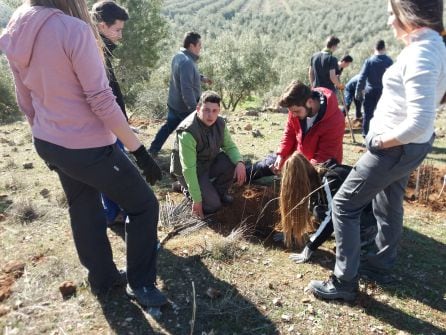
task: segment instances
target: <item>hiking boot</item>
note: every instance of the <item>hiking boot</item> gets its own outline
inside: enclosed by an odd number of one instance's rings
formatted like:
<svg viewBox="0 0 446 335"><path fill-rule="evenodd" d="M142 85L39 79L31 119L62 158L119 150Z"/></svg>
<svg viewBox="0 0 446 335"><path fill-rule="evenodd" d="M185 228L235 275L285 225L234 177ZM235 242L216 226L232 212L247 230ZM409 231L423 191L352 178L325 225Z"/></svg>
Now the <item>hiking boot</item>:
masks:
<svg viewBox="0 0 446 335"><path fill-rule="evenodd" d="M145 286L133 289L127 284L126 291L127 295L132 299L136 300L141 306L146 307L159 307L164 305L168 303L168 301L166 297L159 289L154 286L156 285Z"/></svg>
<svg viewBox="0 0 446 335"><path fill-rule="evenodd" d="M353 280L352 282L344 281L338 278L333 274L325 281L316 281L314 280L310 282L309 287L313 294L317 297L328 300L341 299L345 301L352 301L356 298L358 290L358 284L357 280Z"/></svg>
<svg viewBox="0 0 446 335"><path fill-rule="evenodd" d="M395 282L395 278L387 271L374 266L369 263L369 262L366 261L361 263L359 269L359 273L360 277L367 280L376 282L378 284L384 285L389 284L393 282Z"/></svg>
<svg viewBox="0 0 446 335"><path fill-rule="evenodd" d="M229 204L233 203L234 199L235 198L227 193L226 193L222 196L221 197L221 202L224 204Z"/></svg>

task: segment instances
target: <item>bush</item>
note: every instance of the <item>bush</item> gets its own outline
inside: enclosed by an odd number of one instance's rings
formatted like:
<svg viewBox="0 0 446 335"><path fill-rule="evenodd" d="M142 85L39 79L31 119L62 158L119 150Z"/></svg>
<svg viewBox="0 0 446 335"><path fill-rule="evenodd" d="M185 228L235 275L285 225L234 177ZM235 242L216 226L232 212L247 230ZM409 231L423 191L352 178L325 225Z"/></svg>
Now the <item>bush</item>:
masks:
<svg viewBox="0 0 446 335"><path fill-rule="evenodd" d="M5 56L0 55L0 123L15 121L21 117L16 102L14 87L13 79Z"/></svg>
<svg viewBox="0 0 446 335"><path fill-rule="evenodd" d="M217 91L221 95L224 108L234 110L240 102L247 98L253 93L262 93L269 88L270 84L277 80L277 73L272 67L272 52L259 37L252 34L245 34L238 36L227 33L223 33L209 44L202 66L204 74L212 78L213 82L212 89Z"/></svg>

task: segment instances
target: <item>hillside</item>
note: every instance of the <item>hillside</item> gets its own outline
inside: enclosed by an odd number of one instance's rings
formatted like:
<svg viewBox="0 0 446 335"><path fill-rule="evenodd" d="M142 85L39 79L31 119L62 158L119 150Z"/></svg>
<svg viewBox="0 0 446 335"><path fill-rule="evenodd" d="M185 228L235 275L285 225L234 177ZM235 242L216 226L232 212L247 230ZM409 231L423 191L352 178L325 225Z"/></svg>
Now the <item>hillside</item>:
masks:
<svg viewBox="0 0 446 335"><path fill-rule="evenodd" d="M158 236L162 241L168 236L159 253L157 283L171 303L161 310L142 308L128 299L122 287L99 299L91 293L85 269L80 265L73 241L68 214L68 205L56 174L48 168L35 152L28 124L12 110L13 90L5 58L0 54L0 216L0 334L9 335L91 335L101 334L137 335L154 334L171 335L301 335L320 334L375 335L446 334L446 289L444 283L446 271L446 190L440 191L446 179L446 109L440 110L436 122L437 138L432 151L420 169L420 190L416 191L416 172L411 176L404 203L405 214L403 234L391 286L360 280L360 295L353 303L327 302L315 298L306 288L310 280L327 278L333 269L335 258L334 237L325 242L309 263L296 264L289 259L290 254L301 251L299 247L287 248L272 239L272 229L278 221L277 202L278 183L274 179L230 189L236 201L207 219L204 225L173 234L172 221L189 222L191 216L189 206L175 216L172 208L182 203L183 195L171 191L172 180L169 173L171 136L161 152L158 161L163 170L163 179L153 187L161 206ZM321 49L326 36L334 33L342 40L337 56L348 52L355 58L354 65L343 74L343 81L357 72L376 39L383 38L388 42L390 56L395 57L401 47L386 27L386 1L272 0L164 0L162 14L169 24L169 35L160 45L161 57L155 67L125 83L131 121L143 143L148 145L161 124L165 111L167 81L171 59L185 31L193 29L203 34L204 51L199 66L206 74L215 72L213 60L224 60L226 55L238 59L241 49L259 47L267 57L277 75L264 87L258 90L234 112L223 111L228 127L244 158L251 161L259 160L276 149L286 120L286 114L261 111L260 106L279 93L292 78L306 80L310 55ZM125 229L121 224L107 229L117 267L125 269ZM345 164L354 164L365 149L362 143L353 143L346 131L343 142ZM6 23L4 8L4 1L0 0L0 24ZM61 295L61 284L74 289L73 294ZM127 38L139 36L137 31L126 30ZM355 128L356 139L360 142L359 129ZM125 55L125 38L120 53ZM256 107L246 111L248 104Z"/></svg>

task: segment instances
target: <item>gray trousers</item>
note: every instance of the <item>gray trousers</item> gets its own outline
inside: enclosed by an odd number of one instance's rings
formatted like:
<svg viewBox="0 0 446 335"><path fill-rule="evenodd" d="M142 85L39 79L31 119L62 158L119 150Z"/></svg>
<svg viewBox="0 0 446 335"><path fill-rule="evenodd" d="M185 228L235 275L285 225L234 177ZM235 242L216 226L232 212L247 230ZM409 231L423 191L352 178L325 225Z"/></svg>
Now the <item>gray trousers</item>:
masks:
<svg viewBox="0 0 446 335"><path fill-rule="evenodd" d="M359 160L333 199L332 215L336 242L336 261L334 273L341 280L352 281L357 277L360 261L360 215L363 209L372 201L374 215L377 219L378 231L375 241L378 252L367 255L367 261L372 265L383 270L388 270L393 266L397 253L397 246L402 233L403 217L403 197L410 173L419 166L426 156L431 151L434 135L429 142L421 144L409 144L381 150L368 150ZM374 135L370 132L366 138L367 147Z"/></svg>
<svg viewBox="0 0 446 335"><path fill-rule="evenodd" d="M208 170L198 175L198 180L202 197L202 201L203 211L208 214L213 213L220 209L222 206L221 197L227 192L233 181L235 166L224 152L220 152L213 161ZM178 178L183 187L188 188L183 176Z"/></svg>
<svg viewBox="0 0 446 335"><path fill-rule="evenodd" d="M121 207L128 214L130 222L125 226L126 236L127 258L127 277L129 285L133 288L154 284L156 277L157 239L157 229L159 206L157 199L137 169L116 144L103 147L87 149L69 149L38 139L34 139L34 144L39 155L51 168L57 172L68 201L71 224L74 240L80 261L88 270L88 278L92 287L99 290L107 290L119 274L113 259L112 250L107 235L107 226L100 193L104 193Z"/></svg>

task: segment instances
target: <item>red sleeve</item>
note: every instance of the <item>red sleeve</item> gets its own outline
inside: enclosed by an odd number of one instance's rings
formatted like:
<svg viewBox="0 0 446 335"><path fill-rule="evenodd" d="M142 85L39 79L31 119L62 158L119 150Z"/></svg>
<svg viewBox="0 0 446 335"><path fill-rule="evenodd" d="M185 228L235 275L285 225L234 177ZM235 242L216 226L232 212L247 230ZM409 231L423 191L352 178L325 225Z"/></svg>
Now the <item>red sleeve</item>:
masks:
<svg viewBox="0 0 446 335"><path fill-rule="evenodd" d="M296 130L293 123L293 117L291 113L288 113L288 117L284 132L281 140L279 146L279 150L278 148L277 154L281 156L285 159L294 151L297 146Z"/></svg>
<svg viewBox="0 0 446 335"><path fill-rule="evenodd" d="M342 163L343 153L343 140L345 129L345 123L343 115L338 106L336 97L333 93L329 98L327 109L328 108L337 110L328 112L333 116L325 121L324 129L319 138L317 147L313 157L310 161L313 164L322 163L334 157L340 165Z"/></svg>

